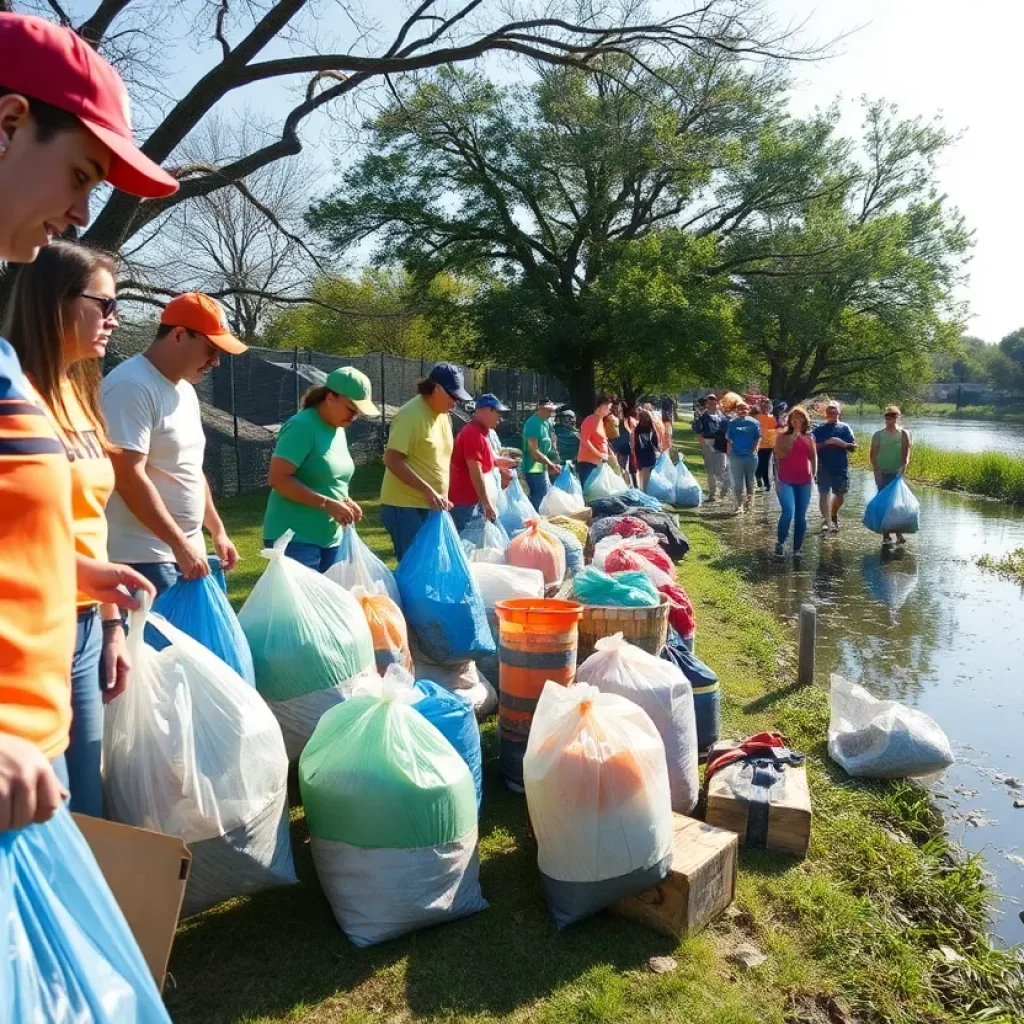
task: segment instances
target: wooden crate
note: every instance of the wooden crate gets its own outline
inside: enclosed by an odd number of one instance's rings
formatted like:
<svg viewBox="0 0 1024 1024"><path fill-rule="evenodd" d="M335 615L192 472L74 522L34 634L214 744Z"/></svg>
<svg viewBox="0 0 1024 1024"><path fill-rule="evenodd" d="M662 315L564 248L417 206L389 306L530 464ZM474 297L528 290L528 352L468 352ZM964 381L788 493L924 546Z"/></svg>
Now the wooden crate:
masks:
<svg viewBox="0 0 1024 1024"><path fill-rule="evenodd" d="M763 848L805 856L809 847L812 817L812 810L805 766L785 766L780 783L776 784L770 793L766 839ZM713 775L707 789L706 823L737 833L741 844L747 843L751 791L751 769L740 761L727 766ZM737 740L723 740L713 746L708 759L739 744Z"/></svg>
<svg viewBox="0 0 1024 1024"><path fill-rule="evenodd" d="M614 912L677 938L691 935L703 929L732 903L735 896L738 837L732 832L716 828L692 818L673 814L673 870L664 881L651 889L616 902L611 908Z"/></svg>

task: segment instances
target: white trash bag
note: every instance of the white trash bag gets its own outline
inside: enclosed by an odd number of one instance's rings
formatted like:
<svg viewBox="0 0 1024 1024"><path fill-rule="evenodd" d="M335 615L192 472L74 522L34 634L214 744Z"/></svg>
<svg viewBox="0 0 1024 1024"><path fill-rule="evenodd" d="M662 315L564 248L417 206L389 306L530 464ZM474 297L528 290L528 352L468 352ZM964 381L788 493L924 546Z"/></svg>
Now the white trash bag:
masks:
<svg viewBox="0 0 1024 1024"><path fill-rule="evenodd" d="M621 632L598 640L595 645L595 652L580 665L577 672L577 681L589 683L606 693L615 693L634 702L650 716L664 743L674 812L688 815L696 805L699 793L697 732L692 687L682 671L671 662L653 655L625 641Z"/></svg>
<svg viewBox="0 0 1024 1024"><path fill-rule="evenodd" d="M287 782L288 762L280 727L264 701L236 672L199 643L150 611L150 598L143 596L143 606L131 615L127 644L132 667L126 690L105 708L103 747L104 792L111 820L180 837L190 848L193 858L183 911L187 915L232 897L295 882L288 830ZM170 643L158 653L143 640L147 622Z"/></svg>
<svg viewBox="0 0 1024 1024"><path fill-rule="evenodd" d="M376 584L383 584L389 597L401 608L401 600L394 574L380 558L376 556L359 536L354 524L344 527L339 547L339 559L324 575L348 591L359 585L372 594L376 589Z"/></svg>
<svg viewBox="0 0 1024 1024"><path fill-rule="evenodd" d="M927 714L895 701L876 699L864 688L837 675L831 675L831 713L828 735L828 754L851 776L873 778L919 778L939 773L953 764L954 759L947 736L938 724Z"/></svg>

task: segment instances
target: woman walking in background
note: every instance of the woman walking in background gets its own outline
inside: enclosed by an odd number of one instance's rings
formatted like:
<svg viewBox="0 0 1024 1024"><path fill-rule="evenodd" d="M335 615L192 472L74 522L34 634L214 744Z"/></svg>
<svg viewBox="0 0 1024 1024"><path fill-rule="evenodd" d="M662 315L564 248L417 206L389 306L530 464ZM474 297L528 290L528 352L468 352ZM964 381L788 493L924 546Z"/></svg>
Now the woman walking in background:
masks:
<svg viewBox="0 0 1024 1024"><path fill-rule="evenodd" d="M911 453L912 441L909 431L899 425L901 411L896 405L890 405L884 411L884 428L873 434L870 449L870 461L877 489L882 490L898 476L904 475L908 466ZM890 545L892 540L890 533L883 533L883 544ZM901 544L907 542L902 533L896 533L896 543Z"/></svg>
<svg viewBox="0 0 1024 1024"><path fill-rule="evenodd" d="M114 263L110 256L68 241L55 241L41 251L35 262L20 269L4 330L64 445L71 471L71 507L76 557L105 563L107 556L106 504L114 487L114 471L109 455L111 450L99 405L100 364L113 330L118 326ZM102 817L101 751L103 730L103 704L123 692L129 669L124 631L117 605L99 603L81 590L77 596L77 633L71 669L72 722L66 758L72 811Z"/></svg>
<svg viewBox="0 0 1024 1024"><path fill-rule="evenodd" d="M756 418L761 428L761 439L759 443L757 455L758 461L755 478L758 492L770 493L771 487L771 466L774 454L774 447L778 423L772 412L770 400L764 399L760 404L758 414Z"/></svg>
<svg viewBox="0 0 1024 1024"><path fill-rule="evenodd" d="M264 543L268 548L289 529L295 533L285 553L315 571L324 572L338 561L343 528L362 519L362 509L349 497L349 486L355 467L348 448L346 430L360 415L376 416L380 413L371 400L371 385L366 375L351 367L338 367L328 376L325 384L311 388L302 398L302 409L288 420L279 431L267 479L272 490L267 505L263 526Z"/></svg>
<svg viewBox="0 0 1024 1024"><path fill-rule="evenodd" d="M633 483L637 478L637 471L634 455L634 434L638 421L637 408L622 405L622 417L618 435L614 440L610 440L610 446L627 481Z"/></svg>
<svg viewBox="0 0 1024 1024"><path fill-rule="evenodd" d="M781 510L774 554L782 558L791 525L794 533L793 551L794 557L800 558L807 525L807 511L811 496L812 484L817 472L817 448L811 436L809 418L803 407L797 406L788 412L786 428L776 434L774 449L777 465L776 483Z"/></svg>
<svg viewBox="0 0 1024 1024"><path fill-rule="evenodd" d="M645 491L649 482L651 474L660 450L660 438L651 411L646 408L641 408L638 417L638 422L633 434L633 442L638 475L638 485L640 489Z"/></svg>

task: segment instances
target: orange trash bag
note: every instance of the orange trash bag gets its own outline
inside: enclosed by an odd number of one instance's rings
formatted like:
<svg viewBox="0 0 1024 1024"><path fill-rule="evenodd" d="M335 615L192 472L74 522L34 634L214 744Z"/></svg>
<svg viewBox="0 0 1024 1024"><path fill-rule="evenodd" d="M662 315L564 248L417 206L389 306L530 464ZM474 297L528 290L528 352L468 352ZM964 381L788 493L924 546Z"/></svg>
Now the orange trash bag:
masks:
<svg viewBox="0 0 1024 1024"><path fill-rule="evenodd" d="M562 544L555 535L545 530L537 519L526 520L526 529L511 540L506 555L507 564L525 568L538 569L543 573L545 585L560 584L564 578L566 570L565 552Z"/></svg>
<svg viewBox="0 0 1024 1024"><path fill-rule="evenodd" d="M390 664L399 664L411 673L413 666L406 623L398 605L387 593L383 583L378 583L373 593L362 587L354 587L351 592L362 608L371 634L377 670L382 676Z"/></svg>

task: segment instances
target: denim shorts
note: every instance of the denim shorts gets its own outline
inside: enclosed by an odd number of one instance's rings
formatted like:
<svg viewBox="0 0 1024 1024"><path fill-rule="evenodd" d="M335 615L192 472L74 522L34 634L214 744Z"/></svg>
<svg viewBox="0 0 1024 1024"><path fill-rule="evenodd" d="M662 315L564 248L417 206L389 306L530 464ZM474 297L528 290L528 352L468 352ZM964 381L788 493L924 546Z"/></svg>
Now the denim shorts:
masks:
<svg viewBox="0 0 1024 1024"><path fill-rule="evenodd" d="M849 475L847 470L832 471L825 469L819 468L816 480L819 492L823 494L832 493L839 495L845 495L849 489Z"/></svg>

